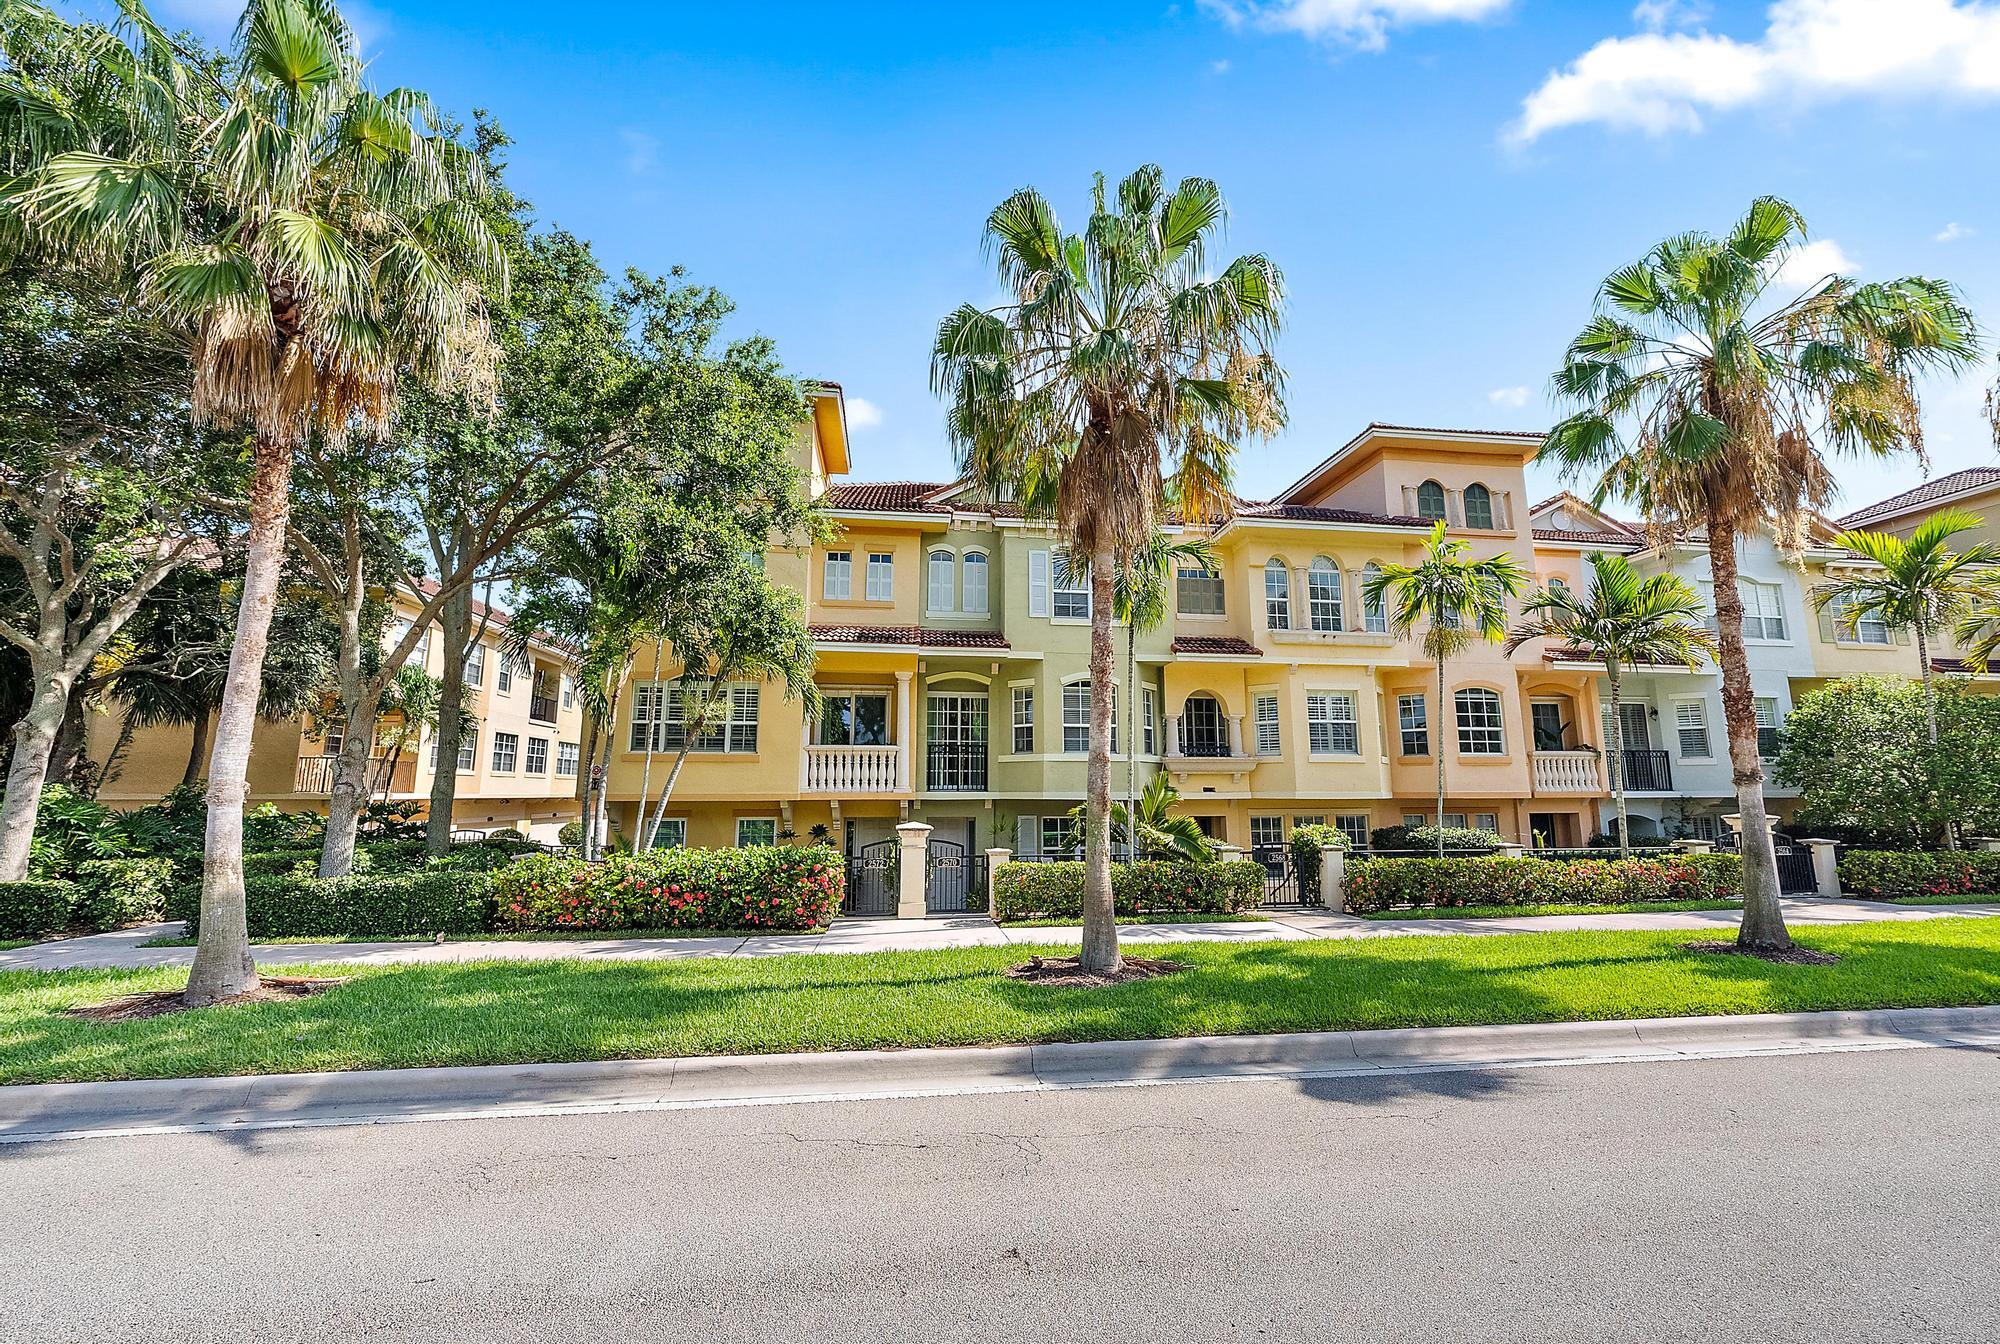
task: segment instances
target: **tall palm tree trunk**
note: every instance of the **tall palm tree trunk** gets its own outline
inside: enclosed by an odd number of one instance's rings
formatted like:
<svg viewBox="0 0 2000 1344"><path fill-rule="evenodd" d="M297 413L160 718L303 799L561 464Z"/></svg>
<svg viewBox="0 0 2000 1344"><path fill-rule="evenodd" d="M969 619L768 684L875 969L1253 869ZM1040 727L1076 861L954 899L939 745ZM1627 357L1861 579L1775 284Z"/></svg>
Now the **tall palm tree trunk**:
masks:
<svg viewBox="0 0 2000 1344"><path fill-rule="evenodd" d="M1136 780L1136 758L1141 727L1140 708L1142 696L1136 681L1136 622L1128 617L1126 660L1126 709L1127 737L1125 746L1126 768L1126 822L1128 857L1138 859L1137 833L1138 799Z"/></svg>
<svg viewBox="0 0 2000 1344"><path fill-rule="evenodd" d="M1114 654L1111 627L1115 575L1111 547L1103 545L1092 558L1092 596L1089 671L1092 682L1091 713L1086 782L1085 860L1080 969L1106 975L1119 969L1120 959L1112 884L1110 844L1110 759L1112 678Z"/></svg>
<svg viewBox="0 0 2000 1344"><path fill-rule="evenodd" d="M1441 652L1436 659L1437 671L1437 724L1434 734L1434 748L1436 752L1437 792L1436 800L1437 856L1442 859L1445 853L1443 828L1446 802L1446 779L1445 692L1446 682L1444 657Z"/></svg>
<svg viewBox="0 0 2000 1344"><path fill-rule="evenodd" d="M1707 526L1710 564L1714 588L1724 720L1741 825L1740 846L1744 906L1738 943L1746 949L1765 951L1786 949L1793 945L1783 919L1773 841L1767 819L1752 686L1743 639L1743 607L1739 589L1735 530L1711 511Z"/></svg>
<svg viewBox="0 0 2000 1344"><path fill-rule="evenodd" d="M71 693L71 679L59 668L36 668L33 678L34 694L28 710L13 727L13 745L4 798L0 798L0 881L20 881L27 876L31 843L38 820L40 798L48 773L49 765Z"/></svg>
<svg viewBox="0 0 2000 1344"><path fill-rule="evenodd" d="M191 742L181 782L183 786L191 785L199 778L204 759L212 713L209 706L203 705L196 709L191 724Z"/></svg>
<svg viewBox="0 0 2000 1344"><path fill-rule="evenodd" d="M646 826L645 810L647 800L651 797L650 780L656 747L660 737L660 730L666 719L666 710L661 698L662 687L660 677L663 654L663 639L655 639L651 680L651 712L643 761L640 797L639 834L634 837L635 848L640 850L649 849L652 845L651 830ZM686 755L686 732L681 757Z"/></svg>
<svg viewBox="0 0 2000 1344"><path fill-rule="evenodd" d="M260 696L262 671L285 553L292 446L260 430L255 441L244 576L230 659L216 720L214 745L210 762L198 946L184 997L190 1007L205 1006L256 987L258 979L248 940L242 857L243 822L248 790L247 772Z"/></svg>
<svg viewBox="0 0 2000 1344"><path fill-rule="evenodd" d="M1614 797L1617 832L1621 859L1630 857L1630 845L1624 764L1624 740L1621 714L1622 692L1622 672L1617 660L1606 658L1607 673L1611 689L1609 761L1611 786Z"/></svg>
<svg viewBox="0 0 2000 1344"><path fill-rule="evenodd" d="M1924 697L1928 740L1934 758L1939 741L1936 694L1933 669L1928 649L1928 635L1922 620L1915 623L1916 645L1920 660L1920 675ZM1946 821L1944 828L1944 844L1949 851L1960 848L1957 818Z"/></svg>
<svg viewBox="0 0 2000 1344"><path fill-rule="evenodd" d="M342 747L335 760L328 798L327 824L317 871L322 878L343 877L351 874L359 824L369 796L367 772L382 689L362 673L361 618L366 595L357 554L348 573L340 614L337 689L345 726Z"/></svg>

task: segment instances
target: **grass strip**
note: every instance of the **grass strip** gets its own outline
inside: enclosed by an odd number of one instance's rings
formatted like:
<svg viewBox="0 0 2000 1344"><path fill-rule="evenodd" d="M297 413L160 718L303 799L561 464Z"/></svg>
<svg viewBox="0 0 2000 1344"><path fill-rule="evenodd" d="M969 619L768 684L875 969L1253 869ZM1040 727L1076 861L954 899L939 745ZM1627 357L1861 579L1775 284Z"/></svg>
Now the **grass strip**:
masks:
<svg viewBox="0 0 2000 1344"><path fill-rule="evenodd" d="M1741 910L1742 902L1730 900L1688 900L1613 904L1474 905L1458 907L1428 907L1399 909L1366 913L1362 918L1374 920L1508 918L1536 916L1674 912L1716 910Z"/></svg>

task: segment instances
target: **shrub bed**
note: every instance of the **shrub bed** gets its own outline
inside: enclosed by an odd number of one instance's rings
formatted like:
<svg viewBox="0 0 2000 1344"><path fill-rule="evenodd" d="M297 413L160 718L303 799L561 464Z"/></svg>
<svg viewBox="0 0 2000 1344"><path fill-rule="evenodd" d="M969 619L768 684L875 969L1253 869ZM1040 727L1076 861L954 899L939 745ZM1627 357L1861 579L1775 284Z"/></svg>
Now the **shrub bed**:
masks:
<svg viewBox="0 0 2000 1344"><path fill-rule="evenodd" d="M357 876L334 879L286 875L246 879L245 892L249 935L254 939L294 937L395 936L426 934L472 935L492 928L492 875L483 872L443 869L416 873ZM188 936L199 936L198 908L188 911Z"/></svg>
<svg viewBox="0 0 2000 1344"><path fill-rule="evenodd" d="M156 922L165 917L168 892L175 882L175 860L164 856L152 858L123 858L89 861L78 865L69 923L96 931L116 929L130 924Z"/></svg>
<svg viewBox="0 0 2000 1344"><path fill-rule="evenodd" d="M2000 852L1974 851L1946 852L1909 852L1874 850L1848 850L1837 859L1841 888L1846 893L1872 899L1889 900L1929 896L1954 896L1979 893L2000 893Z"/></svg>
<svg viewBox="0 0 2000 1344"><path fill-rule="evenodd" d="M1112 866L1114 908L1120 917L1169 913L1240 913L1256 907L1264 893L1263 865L1248 861L1201 864L1179 861L1143 861ZM1085 867L1080 861L1051 863L1007 863L1000 868L994 881L993 918L1002 921L1031 918L1081 918Z"/></svg>
<svg viewBox="0 0 2000 1344"><path fill-rule="evenodd" d="M1350 848L1349 838L1337 827L1318 824L1296 827L1290 833L1288 845L1290 861L1294 871L1301 900L1316 901L1320 899L1321 851L1326 847Z"/></svg>
<svg viewBox="0 0 2000 1344"><path fill-rule="evenodd" d="M0 882L0 938L32 938L61 929L68 924L77 892L71 883L52 879L29 879L24 881Z"/></svg>
<svg viewBox="0 0 2000 1344"><path fill-rule="evenodd" d="M1554 904L1627 904L1729 897L1740 890L1740 860L1734 855L1689 854L1670 857L1599 860L1552 860L1490 857L1373 859L1351 863L1346 872L1345 899L1348 910L1363 914L1398 907L1504 906Z"/></svg>
<svg viewBox="0 0 2000 1344"><path fill-rule="evenodd" d="M587 865L573 856L540 854L523 858L493 876L496 922L501 929L741 928L808 929L828 924L842 901L844 870L838 853L825 846L731 849L661 849L614 857L600 865Z"/></svg>

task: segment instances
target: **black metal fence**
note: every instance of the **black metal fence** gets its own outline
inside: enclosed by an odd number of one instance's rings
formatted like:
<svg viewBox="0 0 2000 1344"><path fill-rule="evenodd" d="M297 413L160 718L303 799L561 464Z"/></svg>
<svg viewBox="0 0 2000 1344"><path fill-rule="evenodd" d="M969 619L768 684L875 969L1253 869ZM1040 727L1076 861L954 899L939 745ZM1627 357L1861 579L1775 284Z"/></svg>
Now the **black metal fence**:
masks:
<svg viewBox="0 0 2000 1344"><path fill-rule="evenodd" d="M1648 792L1667 792L1673 789L1670 756L1666 750L1627 749L1622 754L1623 783L1628 791Z"/></svg>
<svg viewBox="0 0 2000 1344"><path fill-rule="evenodd" d="M846 915L865 916L895 915L898 911L899 897L898 884L899 872L898 839L890 838L865 845L848 858L842 913Z"/></svg>
<svg viewBox="0 0 2000 1344"><path fill-rule="evenodd" d="M984 792L988 787L988 751L985 743L933 742L928 743L926 758L926 790L930 792Z"/></svg>

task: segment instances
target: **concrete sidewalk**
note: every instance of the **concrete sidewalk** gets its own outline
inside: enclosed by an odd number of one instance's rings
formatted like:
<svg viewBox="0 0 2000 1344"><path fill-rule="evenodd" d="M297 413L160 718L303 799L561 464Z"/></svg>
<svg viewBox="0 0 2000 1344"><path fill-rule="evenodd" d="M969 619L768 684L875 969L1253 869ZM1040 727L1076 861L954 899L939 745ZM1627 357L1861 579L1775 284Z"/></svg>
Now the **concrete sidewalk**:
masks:
<svg viewBox="0 0 2000 1344"><path fill-rule="evenodd" d="M2000 1051L2000 1007L1689 1018L1056 1044L1027 1046L638 1060L0 1087L0 1144L155 1133L228 1131L528 1116L550 1116L1250 1080L1284 1080L1922 1048Z"/></svg>
<svg viewBox="0 0 2000 1344"><path fill-rule="evenodd" d="M1078 927L1000 928L981 915L906 920L842 918L824 933L690 938L616 938L535 941L479 940L260 945L253 950L260 965L448 963L495 960L666 960L939 949L978 946L1074 944L1081 940ZM1737 910L1503 918L1370 920L1303 909L1274 913L1265 921L1120 925L1121 942L1136 944L1352 939L1422 935L1478 935L1585 930L1730 930L1739 922ZM170 967L192 964L194 948L145 946L150 940L181 935L180 924L160 924L0 951L0 971ZM1972 905L1902 906L1856 901L1797 898L1783 902L1786 920L1797 927L1969 916L2000 917L2000 902Z"/></svg>

